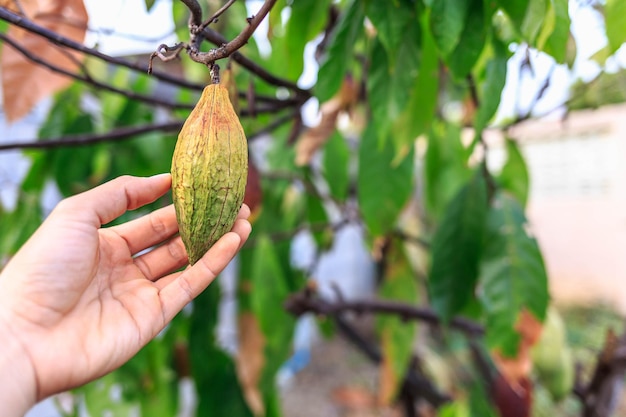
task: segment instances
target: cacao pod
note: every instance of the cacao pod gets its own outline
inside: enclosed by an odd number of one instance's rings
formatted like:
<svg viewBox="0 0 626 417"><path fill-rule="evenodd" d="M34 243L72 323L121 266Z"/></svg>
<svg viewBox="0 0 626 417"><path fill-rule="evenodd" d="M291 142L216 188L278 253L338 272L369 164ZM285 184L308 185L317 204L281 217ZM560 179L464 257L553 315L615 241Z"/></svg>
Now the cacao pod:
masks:
<svg viewBox="0 0 626 417"><path fill-rule="evenodd" d="M172 195L181 237L186 248L191 266L201 258L217 240L232 228L243 201L247 179L248 163L247 141L241 124L230 100L228 90L220 84L213 84L206 86L199 101L186 120L179 134L172 160Z"/></svg>

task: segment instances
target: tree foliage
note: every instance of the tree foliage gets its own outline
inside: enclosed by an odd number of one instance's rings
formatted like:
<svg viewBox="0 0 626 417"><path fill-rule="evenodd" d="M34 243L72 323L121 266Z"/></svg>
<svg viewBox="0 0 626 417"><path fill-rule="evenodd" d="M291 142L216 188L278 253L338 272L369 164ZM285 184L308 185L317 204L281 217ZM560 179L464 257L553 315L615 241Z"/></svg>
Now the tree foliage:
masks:
<svg viewBox="0 0 626 417"><path fill-rule="evenodd" d="M259 167L249 176L247 201L254 211L253 234L237 260L238 352L228 352L215 336L221 292L215 283L158 337L118 371L75 392L93 416L108 410L119 416L138 406L144 416L172 416L179 405L179 381L191 377L198 397L196 416L281 416L276 374L290 355L296 315L315 310L314 266L303 271L290 262L293 238L300 231L313 235L318 255L330 250L337 232L348 225L362 225L364 242L379 265L376 296L388 304L360 304L361 312L381 313L377 328L382 356L372 358L381 365L379 398L386 404L404 400L407 416L418 400L428 401L443 416L489 415L514 416L498 396L511 391L522 408L529 407L531 373L509 375L501 364L529 362L528 348L549 307L548 280L540 248L530 233L524 213L529 187L526 163L514 140L506 140L508 159L500 173L489 172L483 131L493 123L507 79L508 60L516 49L538 50L559 64L572 63L573 51L567 0L418 0L266 1L262 7L271 6L266 33L271 50L262 52L253 37L241 49L228 42L247 32L253 5L235 1L200 32L189 34L190 1L173 1L172 14L181 46L155 48L151 76L145 72L149 60L108 57L94 49L82 47L84 31L50 18L68 8L81 11L82 1L19 1L0 1L2 53L1 66L6 116L14 120L26 114L41 96L54 92L51 107L34 143L0 144L0 150L22 147L31 167L19 186L15 207L0 207L0 261L15 252L42 220L41 202L47 185L52 184L66 197L123 174L144 176L168 171L177 131L210 75L193 55L228 49L231 58L218 61L234 80L233 102L238 106L251 147L251 164ZM444 346L450 352L458 345L475 358L459 371L456 391L428 396L410 383L422 371L415 365L421 346ZM605 13L610 55L626 40L622 0L607 0ZM304 103L318 102L321 116L316 125L307 126L302 116ZM311 65L318 73L313 86L298 81ZM33 83L52 74L60 80L39 91ZM199 4L206 19L222 4L211 1ZM114 386L122 386L123 397L112 401L104 394ZM424 320L430 340L416 339L419 322ZM461 118L445 111L452 102L464 107ZM330 316L342 320L341 298ZM309 46L315 48L314 58L304 58ZM169 204L165 197L146 209ZM55 5L52 11L41 10L40 4ZM146 28L147 37L160 28ZM156 1L144 1L149 11ZM30 98L29 104L14 98Z"/></svg>

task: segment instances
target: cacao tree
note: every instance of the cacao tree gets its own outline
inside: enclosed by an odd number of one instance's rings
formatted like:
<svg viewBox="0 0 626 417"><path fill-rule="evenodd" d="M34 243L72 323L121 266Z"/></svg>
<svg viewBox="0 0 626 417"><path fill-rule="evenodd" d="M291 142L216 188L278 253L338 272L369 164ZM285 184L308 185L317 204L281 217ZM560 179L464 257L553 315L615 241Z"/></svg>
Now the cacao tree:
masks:
<svg viewBox="0 0 626 417"><path fill-rule="evenodd" d="M577 57L571 26L572 8L593 8L603 21L607 41L603 56L612 57L626 41L626 1L508 0L267 0L263 2L172 0L171 7L177 42L155 46L152 56L113 57L83 43L90 19L81 0L0 0L0 31L4 113L9 123L25 118L46 98L50 101L36 136L26 142L3 131L0 156L20 159L26 168L14 187L16 198L0 205L0 262L7 261L40 224L48 209L42 203L51 190L64 198L124 174L145 176L169 171L177 134L210 79L209 67L217 62L230 79L231 99L248 137L250 157L246 201L253 210L253 234L233 265L237 311L237 348L229 351L216 335L220 300L225 296L216 283L208 288L153 341L117 371L75 391L67 415L77 415L83 407L94 417L108 410L113 415L174 416L181 407L180 382L191 380L196 400L193 416L282 416L276 376L290 356L297 318L312 312L326 336L345 335L380 368L377 397L381 406L398 407L405 416L421 415L424 403L435 416L531 416L534 391L545 386L559 399L566 397L579 404L577 414L593 417L602 404L593 403L614 386L598 364L592 377L574 380L574 362L568 353L546 359L546 353L567 351L563 323L550 305L547 275L539 245L528 230L525 208L530 187L525 160L515 139L505 140L507 158L501 170L490 169L486 129L507 131L513 124L542 115L528 110L497 117L505 85L518 82L509 75L512 56L525 56L520 65L531 73L537 55L570 72ZM337 235L347 227L357 227L375 268L374 296L362 300L325 292L316 281L317 260L335 247ZM372 350L346 318L352 313L376 315L376 343ZM304 266L292 257L295 236L309 235L316 251L311 263ZM443 360L455 386L445 386L422 364L434 355ZM536 82L534 104L549 90L549 77ZM153 203L147 210L172 203L170 196ZM554 106L566 112L575 96ZM617 358L602 365L620 370ZM146 38L159 32L159 28L146 28ZM149 11L156 1L144 1Z"/></svg>

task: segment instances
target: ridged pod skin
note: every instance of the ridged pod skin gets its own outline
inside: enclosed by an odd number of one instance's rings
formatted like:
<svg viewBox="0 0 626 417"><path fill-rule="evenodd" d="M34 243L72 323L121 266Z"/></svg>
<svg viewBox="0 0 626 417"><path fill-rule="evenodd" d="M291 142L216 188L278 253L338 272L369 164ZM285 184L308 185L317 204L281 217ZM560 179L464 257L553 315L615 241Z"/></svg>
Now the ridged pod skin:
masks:
<svg viewBox="0 0 626 417"><path fill-rule="evenodd" d="M190 265L196 263L220 237L231 230L243 201L247 179L248 161L247 141L239 119L230 101L228 90L219 84L211 84L205 88L198 103L185 122L179 134L172 160L172 193L180 234L188 254Z"/></svg>

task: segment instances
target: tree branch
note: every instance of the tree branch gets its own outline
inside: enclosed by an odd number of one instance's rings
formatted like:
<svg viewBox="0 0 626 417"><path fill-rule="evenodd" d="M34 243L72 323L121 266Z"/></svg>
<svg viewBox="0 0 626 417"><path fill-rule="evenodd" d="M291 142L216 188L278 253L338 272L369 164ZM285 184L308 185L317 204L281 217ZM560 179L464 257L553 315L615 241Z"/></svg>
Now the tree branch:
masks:
<svg viewBox="0 0 626 417"><path fill-rule="evenodd" d="M189 25L191 26L198 26L202 24L202 9L200 5L197 0L179 0L186 5L190 12Z"/></svg>
<svg viewBox="0 0 626 417"><path fill-rule="evenodd" d="M246 44L247 42L261 22L273 7L277 0L265 0L264 4L262 5L257 14L247 19L248 25L231 41L207 52L200 52L194 45L194 37L197 33L203 36L204 32L201 30L198 32L201 22L197 24L197 28L191 28L192 37L190 50L188 52L190 58L196 62L201 63L208 66L212 64L217 60L225 58L229 56ZM188 0L180 0L187 4Z"/></svg>
<svg viewBox="0 0 626 417"><path fill-rule="evenodd" d="M179 132L184 122L185 121L180 120L164 123L142 126L118 128L102 134L93 134L91 133L67 136L58 138L47 139L42 141L35 139L27 141L13 142L0 144L0 152L9 150L20 149L26 149L41 150L58 147L83 146L101 142L112 142L135 138L139 135L156 131L165 132ZM264 134L270 133L278 127L292 118L293 114L287 114L248 136L248 141L252 141Z"/></svg>
<svg viewBox="0 0 626 417"><path fill-rule="evenodd" d="M80 43L76 42L57 33L40 26L20 15L12 12L4 8L0 7L0 19L43 37L53 42L54 44L66 47L100 59L106 62L133 70L139 72L145 73L147 70L147 65L143 65L119 58L112 57L95 49L86 47ZM151 75L155 78L168 83L193 90L202 91L204 85L187 81L163 72L156 71Z"/></svg>
<svg viewBox="0 0 626 417"><path fill-rule="evenodd" d="M143 126L118 128L103 134L88 134L74 135L58 138L47 139L42 141L36 140L21 142L16 142L0 144L0 151L16 149L47 149L51 148L88 145L101 142L110 142L131 139L139 135L156 131L167 132L175 132L180 130L184 121L174 121L172 122Z"/></svg>
<svg viewBox="0 0 626 417"><path fill-rule="evenodd" d="M308 100L312 95L310 91L301 88L295 83L278 77L270 73L250 59L246 57L239 51L236 51L231 54L231 58L240 65L248 70L269 84L275 86L284 87L296 92L300 96L304 97ZM209 28L205 28L202 33L204 38L208 41L218 46L227 43L227 39L217 32Z"/></svg>
<svg viewBox="0 0 626 417"><path fill-rule="evenodd" d="M217 22L218 18L235 3L236 0L229 0L209 18L200 25L198 29L199 31L203 31L206 27L214 22Z"/></svg>
<svg viewBox="0 0 626 417"><path fill-rule="evenodd" d="M27 59L52 71L66 76L90 85L96 88L122 95L131 99L168 108L176 109L193 109L194 104L176 103L155 97L147 96L130 91L120 89L96 80L90 76L72 72L51 63L33 54L15 41L4 34L0 33L0 40L8 44L19 52Z"/></svg>
<svg viewBox="0 0 626 417"><path fill-rule="evenodd" d="M416 320L425 322L433 326L438 326L442 324L441 320L431 309L418 307L411 305L392 301L371 299L373 300L349 301L342 300L333 303L318 297L314 297L309 290L292 294L285 303L285 307L287 311L296 316L309 312L321 315L334 315L345 312L350 311L357 313L367 313L390 314L398 316L405 320ZM478 336L484 334L484 329L482 325L467 319L460 317L455 317L449 323L450 327L463 332L471 336Z"/></svg>

